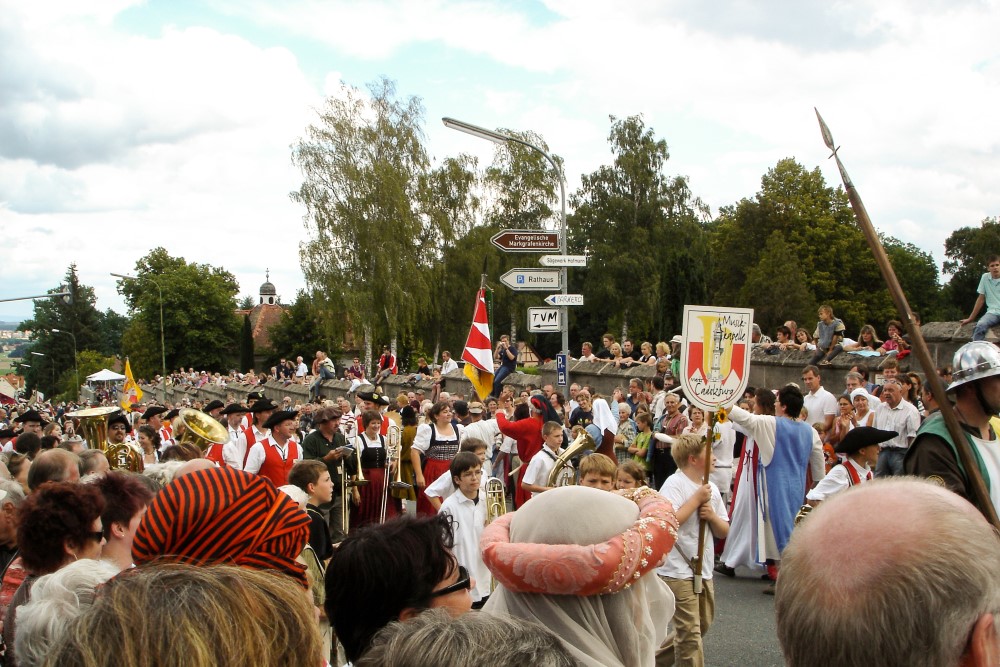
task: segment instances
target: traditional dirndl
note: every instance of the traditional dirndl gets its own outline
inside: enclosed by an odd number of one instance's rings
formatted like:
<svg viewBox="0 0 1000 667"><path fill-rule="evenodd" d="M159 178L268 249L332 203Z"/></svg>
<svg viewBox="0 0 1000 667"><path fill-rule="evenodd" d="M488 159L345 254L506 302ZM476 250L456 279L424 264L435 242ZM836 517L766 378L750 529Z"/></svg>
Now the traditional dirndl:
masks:
<svg viewBox="0 0 1000 667"><path fill-rule="evenodd" d="M424 464L423 472L425 484L429 485L435 481L441 475L449 472L451 460L427 458ZM423 489L418 492L417 505L417 514L421 516L434 516L438 512L430 502Z"/></svg>
<svg viewBox="0 0 1000 667"><path fill-rule="evenodd" d="M360 506L352 507L351 512L351 529L359 528L366 525L379 523L381 512L384 486L386 482L386 469L383 467L363 468L364 477L370 483L359 487L360 499ZM400 502L389 493L386 505L386 521L401 514Z"/></svg>

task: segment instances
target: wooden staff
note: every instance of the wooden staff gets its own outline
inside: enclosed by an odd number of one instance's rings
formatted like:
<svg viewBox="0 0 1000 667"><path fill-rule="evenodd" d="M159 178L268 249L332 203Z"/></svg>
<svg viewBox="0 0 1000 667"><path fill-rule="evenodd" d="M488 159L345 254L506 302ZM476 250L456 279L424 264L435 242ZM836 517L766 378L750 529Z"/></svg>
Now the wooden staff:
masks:
<svg viewBox="0 0 1000 667"><path fill-rule="evenodd" d="M897 309L909 326L911 348L923 368L926 378L957 451L962 465L965 469L975 501L993 526L1000 528L1000 522L965 435L960 426L943 384L937 373L928 348L902 289L858 193L838 155L838 150L831 133L817 109L815 109L825 144L832 152L839 170L855 216L885 280Z"/></svg>
<svg viewBox="0 0 1000 667"><path fill-rule="evenodd" d="M706 533L708 526L707 521L699 517L699 540L697 556L693 560L691 564L694 575L693 592L697 595L702 593L702 569L705 546ZM707 428L704 451L705 457L703 480L703 485L709 484L713 452L713 443L714 429L713 424L715 412L705 411Z"/></svg>

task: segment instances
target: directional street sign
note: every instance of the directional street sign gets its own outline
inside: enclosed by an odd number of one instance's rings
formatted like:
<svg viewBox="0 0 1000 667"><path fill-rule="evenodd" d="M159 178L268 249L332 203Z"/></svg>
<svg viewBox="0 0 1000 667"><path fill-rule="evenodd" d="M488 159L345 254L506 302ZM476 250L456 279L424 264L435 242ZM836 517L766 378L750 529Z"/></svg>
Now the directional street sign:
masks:
<svg viewBox="0 0 1000 667"><path fill-rule="evenodd" d="M532 332L557 332L561 331L561 311L557 308L528 308L528 330Z"/></svg>
<svg viewBox="0 0 1000 667"><path fill-rule="evenodd" d="M587 257L584 255L543 255L540 259L540 264L545 267L587 267Z"/></svg>
<svg viewBox="0 0 1000 667"><path fill-rule="evenodd" d="M560 271L555 269L521 268L515 268L507 272L500 277L501 282L516 291L545 291L561 288L560 277Z"/></svg>
<svg viewBox="0 0 1000 667"><path fill-rule="evenodd" d="M583 295L579 294L552 294L545 298L545 302L554 306L582 306L584 303Z"/></svg>
<svg viewBox="0 0 1000 667"><path fill-rule="evenodd" d="M491 243L505 252L548 252L560 250L559 233L535 230L503 230L491 238Z"/></svg>

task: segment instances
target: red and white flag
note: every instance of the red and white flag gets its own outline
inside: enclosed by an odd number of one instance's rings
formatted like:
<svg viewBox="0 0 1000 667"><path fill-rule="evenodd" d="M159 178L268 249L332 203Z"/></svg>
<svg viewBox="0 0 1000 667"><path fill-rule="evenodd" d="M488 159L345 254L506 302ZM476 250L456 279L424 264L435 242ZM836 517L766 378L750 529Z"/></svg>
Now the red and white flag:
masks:
<svg viewBox="0 0 1000 667"><path fill-rule="evenodd" d="M472 324L462 357L465 362L463 372L473 385L480 400L484 400L491 394L494 376L493 369L493 356L488 316L485 299L485 289L480 289L477 294L476 305Z"/></svg>

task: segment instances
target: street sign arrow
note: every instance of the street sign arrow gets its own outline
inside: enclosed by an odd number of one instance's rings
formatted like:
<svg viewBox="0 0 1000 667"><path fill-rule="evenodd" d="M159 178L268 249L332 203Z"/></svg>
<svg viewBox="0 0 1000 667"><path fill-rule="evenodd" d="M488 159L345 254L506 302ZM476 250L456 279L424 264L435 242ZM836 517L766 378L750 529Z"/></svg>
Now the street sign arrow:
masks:
<svg viewBox="0 0 1000 667"><path fill-rule="evenodd" d="M507 272L500 277L501 282L516 291L544 291L561 288L560 277L560 271L555 269L521 268L515 268Z"/></svg>
<svg viewBox="0 0 1000 667"><path fill-rule="evenodd" d="M561 311L557 308L533 308L528 308L528 329L532 332L557 332L561 331Z"/></svg>
<svg viewBox="0 0 1000 667"><path fill-rule="evenodd" d="M584 255L543 255L540 259L540 264L545 267L587 267L587 257Z"/></svg>
<svg viewBox="0 0 1000 667"><path fill-rule="evenodd" d="M554 306L582 306L584 303L583 295L579 294L553 294L545 298L545 302Z"/></svg>
<svg viewBox="0 0 1000 667"><path fill-rule="evenodd" d="M535 252L560 251L559 233L536 230L503 230L491 238L491 243L505 252Z"/></svg>

